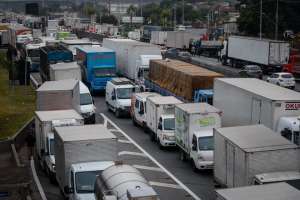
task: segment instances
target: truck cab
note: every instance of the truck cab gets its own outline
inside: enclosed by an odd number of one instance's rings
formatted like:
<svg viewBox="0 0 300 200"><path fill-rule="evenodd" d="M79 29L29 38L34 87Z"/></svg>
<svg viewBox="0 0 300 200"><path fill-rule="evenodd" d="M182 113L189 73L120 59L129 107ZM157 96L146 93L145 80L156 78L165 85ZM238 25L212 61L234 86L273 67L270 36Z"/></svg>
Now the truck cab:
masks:
<svg viewBox="0 0 300 200"><path fill-rule="evenodd" d="M210 130L194 132L192 140L192 146L190 154L190 156L194 163L195 170L198 169L212 169L213 167L214 159L213 161L214 146L213 135L213 131L211 128Z"/></svg>
<svg viewBox="0 0 300 200"><path fill-rule="evenodd" d="M137 84L141 86L144 85L144 78L148 76L149 70L150 60L157 59L162 59L162 56L160 55L140 55L139 59L137 60L136 67L136 71L135 80Z"/></svg>
<svg viewBox="0 0 300 200"><path fill-rule="evenodd" d="M299 131L300 127L300 122L298 117L281 117L278 122L276 132L280 134L284 137L292 142L297 145L299 145L300 143Z"/></svg>
<svg viewBox="0 0 300 200"><path fill-rule="evenodd" d="M97 176L99 176L102 172L104 170L109 167L114 165L114 162L110 161L102 161L100 162L89 162L72 164L70 167L70 173L68 175L69 180L68 184L69 185L64 187L64 193L68 196L70 200L81 200L85 199L90 200L95 200L94 190L94 186Z"/></svg>
<svg viewBox="0 0 300 200"><path fill-rule="evenodd" d="M87 124L91 123L92 124L96 123L95 122L95 117L96 107L95 107L93 99L88 88L84 83L80 81L79 83L80 91L80 110L81 114L84 119L84 123Z"/></svg>
<svg viewBox="0 0 300 200"><path fill-rule="evenodd" d="M112 80L107 82L106 89L106 93L105 97L106 103L109 109L110 109L115 113L116 117L120 117L122 113L123 114L129 114L130 112L131 102L131 98L135 88L131 81L126 78L113 78Z"/></svg>
<svg viewBox="0 0 300 200"><path fill-rule="evenodd" d="M55 172L56 174L55 165L55 160L54 143L54 136L53 132L51 132L47 134L46 143L45 160L46 166L47 164L46 171L46 172L52 182L56 181L55 180Z"/></svg>
<svg viewBox="0 0 300 200"><path fill-rule="evenodd" d="M137 93L133 94L131 101L131 114L134 125L138 125L144 128L146 128L146 111L147 113L146 106L146 101L147 97L154 96L160 96L160 94L152 92L144 92L140 93Z"/></svg>
<svg viewBox="0 0 300 200"><path fill-rule="evenodd" d="M26 54L26 65L30 73L31 72L37 72L39 71L40 61L40 47L45 46L45 43L39 43L37 44L28 44L25 46Z"/></svg>
<svg viewBox="0 0 300 200"><path fill-rule="evenodd" d="M159 119L157 131L157 140L159 144L160 147L175 146L175 118L174 114L171 114L167 115L161 115Z"/></svg>

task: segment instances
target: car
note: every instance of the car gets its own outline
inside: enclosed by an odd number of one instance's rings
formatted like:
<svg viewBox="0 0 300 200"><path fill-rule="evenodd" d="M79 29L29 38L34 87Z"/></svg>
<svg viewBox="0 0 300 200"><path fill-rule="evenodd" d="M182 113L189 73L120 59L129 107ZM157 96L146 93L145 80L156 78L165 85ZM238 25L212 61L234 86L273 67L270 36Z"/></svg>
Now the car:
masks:
<svg viewBox="0 0 300 200"><path fill-rule="evenodd" d="M263 73L260 67L256 65L247 65L243 67L243 69L238 73L243 77L249 77L262 79L263 75Z"/></svg>
<svg viewBox="0 0 300 200"><path fill-rule="evenodd" d="M293 89L295 88L295 80L294 76L290 73L284 72L280 72L282 73L274 73L270 76L266 78L268 79L266 81L270 83L275 84L279 86L288 88Z"/></svg>
<svg viewBox="0 0 300 200"><path fill-rule="evenodd" d="M179 49L173 48L168 49L165 53L164 51L164 58L176 59L188 62L192 61L191 60L192 55L189 52L185 51L180 51Z"/></svg>

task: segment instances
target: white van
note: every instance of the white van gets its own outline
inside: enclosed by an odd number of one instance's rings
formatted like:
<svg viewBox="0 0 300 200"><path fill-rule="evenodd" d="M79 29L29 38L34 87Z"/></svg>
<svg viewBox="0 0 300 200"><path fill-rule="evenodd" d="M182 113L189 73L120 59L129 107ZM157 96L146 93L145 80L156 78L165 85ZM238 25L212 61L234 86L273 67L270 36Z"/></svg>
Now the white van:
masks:
<svg viewBox="0 0 300 200"><path fill-rule="evenodd" d="M130 113L131 101L131 97L135 89L135 87L129 79L125 78L114 78L107 82L106 89L106 93L105 98L108 108L115 112L116 117L120 117L122 113L123 114L128 114Z"/></svg>
<svg viewBox="0 0 300 200"><path fill-rule="evenodd" d="M95 122L95 116L96 108L94 105L93 99L88 88L84 83L80 81L80 112L82 116L84 119L84 123L87 124L94 124Z"/></svg>

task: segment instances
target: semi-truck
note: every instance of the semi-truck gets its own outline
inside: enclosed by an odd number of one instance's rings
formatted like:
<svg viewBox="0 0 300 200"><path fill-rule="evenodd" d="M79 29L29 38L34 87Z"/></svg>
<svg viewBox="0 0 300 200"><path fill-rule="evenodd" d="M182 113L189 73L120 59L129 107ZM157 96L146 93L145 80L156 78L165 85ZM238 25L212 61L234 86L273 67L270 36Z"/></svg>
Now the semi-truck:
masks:
<svg viewBox="0 0 300 200"><path fill-rule="evenodd" d="M115 51L107 48L99 47L78 47L76 54L77 62L81 67L82 73L82 80L86 83L89 88L92 95L94 92L101 91L105 90L107 82L116 76L116 55Z"/></svg>
<svg viewBox="0 0 300 200"><path fill-rule="evenodd" d="M150 134L151 141L157 141L160 148L175 146L175 105L183 103L181 101L172 96L151 96L147 97L146 104L147 113L146 114L146 119L147 129Z"/></svg>
<svg viewBox="0 0 300 200"><path fill-rule="evenodd" d="M194 171L208 169L213 169L214 164L213 159L214 152L213 129L221 127L221 111L218 109L206 103L189 103L185 104L179 104L175 106L175 134L176 144L180 149L181 155L180 157L182 161L187 160L191 161Z"/></svg>
<svg viewBox="0 0 300 200"><path fill-rule="evenodd" d="M137 82L143 81L144 74L148 72L149 68L149 60L154 59L162 59L161 54L160 47L147 43L140 42L128 39L106 39L106 37L103 41L103 46L112 49L116 52L117 64L117 71L119 74Z"/></svg>
<svg viewBox="0 0 300 200"><path fill-rule="evenodd" d="M117 137L113 134L103 125L86 125L84 126L56 127L54 130L54 146L56 158L56 177L59 187L63 194L71 200L86 199L95 199L94 194L94 186L96 178L105 169L113 165L118 158L117 149Z"/></svg>
<svg viewBox="0 0 300 200"><path fill-rule="evenodd" d="M251 185L256 175L264 173L291 171L298 171L300 166L299 155L300 151L299 147L263 125L251 125L249 126L243 126L229 127L214 129L214 175L216 183L222 186L229 187L239 187Z"/></svg>
<svg viewBox="0 0 300 200"><path fill-rule="evenodd" d="M197 99L204 99L199 97L198 93L204 95L209 93L199 93L198 90L205 90L213 88L214 80L216 78L223 77L223 75L185 62L176 60L167 59L165 60L151 60L150 65L149 76L145 80L145 86L147 90L153 91L158 93L164 96L174 96L184 102L191 102Z"/></svg>
<svg viewBox="0 0 300 200"><path fill-rule="evenodd" d="M283 65L288 63L290 50L290 46L288 42L273 40L255 38L251 37L235 36L230 36L227 41L225 40L223 45L224 47L221 51L220 57L223 64L229 63L234 67L241 67L248 64L255 64L261 66L264 72L281 70Z"/></svg>
<svg viewBox="0 0 300 200"><path fill-rule="evenodd" d="M113 200L147 200L145 199L153 200L157 200L159 199L158 195L141 173L137 169L132 166L118 163L104 170L97 178L95 184L95 196L96 200L110 199Z"/></svg>
<svg viewBox="0 0 300 200"><path fill-rule="evenodd" d="M49 76L50 68L50 64L53 64L61 62L72 62L73 60L73 55L71 51L60 45L52 45L50 46L45 46L40 48L40 74L42 78L43 81L47 81L50 80L50 74Z"/></svg>
<svg viewBox="0 0 300 200"><path fill-rule="evenodd" d="M36 91L36 104L37 108L36 109L37 111L56 110L60 110L73 109L79 112L80 112L80 98L79 81L74 79L66 79L68 80L52 81L47 81L40 86Z"/></svg>
<svg viewBox="0 0 300 200"><path fill-rule="evenodd" d="M151 34L151 38L150 43L158 45L165 45L167 41L167 32L165 31L152 31Z"/></svg>
<svg viewBox="0 0 300 200"><path fill-rule="evenodd" d="M55 163L54 140L54 127L68 126L83 125L83 119L77 111L73 110L55 110L51 111L35 111L35 127L36 149L37 157L39 162L43 169L50 178L51 182L55 182L55 176L56 170Z"/></svg>
<svg viewBox="0 0 300 200"><path fill-rule="evenodd" d="M299 126L300 104L300 95L298 92L277 86L258 79L250 78L216 78L214 84L214 92L213 105L223 111L222 118L222 125L226 127L231 126L235 126L257 124L263 124L278 133L287 138L296 144L299 144Z"/></svg>

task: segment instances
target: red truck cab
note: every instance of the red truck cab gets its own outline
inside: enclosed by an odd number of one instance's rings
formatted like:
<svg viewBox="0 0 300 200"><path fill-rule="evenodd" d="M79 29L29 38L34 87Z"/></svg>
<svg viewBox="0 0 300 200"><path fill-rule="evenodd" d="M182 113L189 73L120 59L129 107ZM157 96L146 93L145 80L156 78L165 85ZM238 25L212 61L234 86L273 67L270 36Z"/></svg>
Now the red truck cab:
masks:
<svg viewBox="0 0 300 200"><path fill-rule="evenodd" d="M289 60L288 64L283 65L283 70L284 72L288 72L294 74L300 74L300 51L297 49L292 49L291 52L289 59Z"/></svg>

